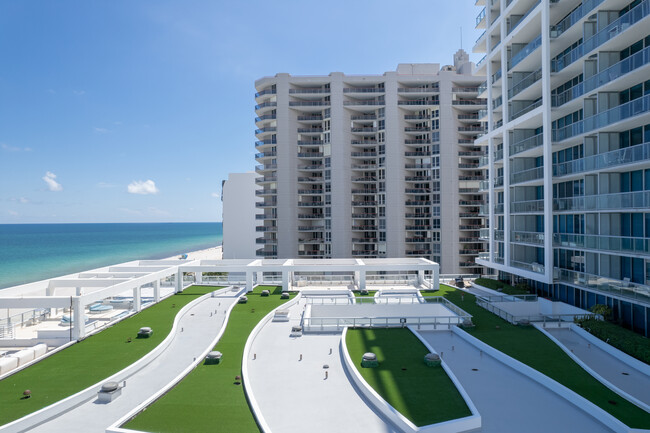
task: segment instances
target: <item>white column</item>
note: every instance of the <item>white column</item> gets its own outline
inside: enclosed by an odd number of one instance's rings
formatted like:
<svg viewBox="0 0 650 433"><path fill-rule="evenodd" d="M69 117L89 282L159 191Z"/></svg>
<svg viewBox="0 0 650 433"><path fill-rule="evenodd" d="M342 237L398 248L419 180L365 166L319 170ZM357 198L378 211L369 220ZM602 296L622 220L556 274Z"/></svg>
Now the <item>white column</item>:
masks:
<svg viewBox="0 0 650 433"><path fill-rule="evenodd" d="M161 298L160 293L160 280L158 279L156 280L155 280L153 284L154 294L154 302L157 303L159 302Z"/></svg>
<svg viewBox="0 0 650 433"><path fill-rule="evenodd" d="M439 281L439 270L440 272L439 266L435 266L433 270L433 285L434 285L433 289L437 291L440 290Z"/></svg>
<svg viewBox="0 0 650 433"><path fill-rule="evenodd" d="M263 273L262 271L258 271L256 274L256 280L257 284L262 284L263 280Z"/></svg>
<svg viewBox="0 0 650 433"><path fill-rule="evenodd" d="M196 272L195 273L195 283L198 284L202 284L203 282L203 273L198 271Z"/></svg>
<svg viewBox="0 0 650 433"><path fill-rule="evenodd" d="M283 269L282 274L282 290L285 291L289 291L289 285L290 287L289 280L289 271L284 271Z"/></svg>
<svg viewBox="0 0 650 433"><path fill-rule="evenodd" d="M544 261L545 270L543 281L547 283L552 283L553 277L553 249L552 236L553 232L552 215L553 214L552 207L553 176L552 167L552 132L551 109L551 86L550 61L551 57L550 46L550 21L549 0L543 0L541 17L542 27L541 33L542 39L541 53L542 61L542 88L543 112L543 129L544 133L543 140L544 178Z"/></svg>
<svg viewBox="0 0 650 433"><path fill-rule="evenodd" d="M175 292L178 293L182 292L183 288L183 284L182 277L183 273L179 270L175 275Z"/></svg>
<svg viewBox="0 0 650 433"><path fill-rule="evenodd" d="M359 274L358 284L359 290L365 290L366 288L366 271L364 270L362 270L358 272Z"/></svg>
<svg viewBox="0 0 650 433"><path fill-rule="evenodd" d="M133 309L138 313L141 309L141 287L137 287L133 288Z"/></svg>
<svg viewBox="0 0 650 433"><path fill-rule="evenodd" d="M81 301L82 301L82 297L73 297L73 313L71 317L73 321L73 338L77 340L83 339L85 336L85 327L84 306Z"/></svg>
<svg viewBox="0 0 650 433"><path fill-rule="evenodd" d="M424 281L424 270L418 270L417 273L418 285L423 285Z"/></svg>
<svg viewBox="0 0 650 433"><path fill-rule="evenodd" d="M81 296L82 294L82 288L80 287L76 287L75 290L76 296Z"/></svg>
<svg viewBox="0 0 650 433"><path fill-rule="evenodd" d="M247 292L249 292L253 291L253 272L251 271L246 271L246 286Z"/></svg>

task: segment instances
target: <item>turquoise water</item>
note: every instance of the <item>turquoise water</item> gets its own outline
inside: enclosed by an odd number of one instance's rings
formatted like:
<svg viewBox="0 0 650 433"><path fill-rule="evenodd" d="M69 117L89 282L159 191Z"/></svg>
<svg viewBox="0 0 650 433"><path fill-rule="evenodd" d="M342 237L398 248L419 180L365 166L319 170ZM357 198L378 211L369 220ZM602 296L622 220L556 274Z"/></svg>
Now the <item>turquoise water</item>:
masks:
<svg viewBox="0 0 650 433"><path fill-rule="evenodd" d="M190 251L222 245L222 223L156 223L134 224L36 224L0 225L0 289L12 286L83 271L137 259L159 259Z"/></svg>

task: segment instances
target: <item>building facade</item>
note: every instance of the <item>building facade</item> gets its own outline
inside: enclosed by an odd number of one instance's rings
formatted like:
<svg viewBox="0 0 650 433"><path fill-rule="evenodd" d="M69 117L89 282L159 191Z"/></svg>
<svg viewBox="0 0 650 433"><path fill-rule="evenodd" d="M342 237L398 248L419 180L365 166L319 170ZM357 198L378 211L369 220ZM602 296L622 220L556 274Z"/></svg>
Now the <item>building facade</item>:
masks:
<svg viewBox="0 0 650 433"><path fill-rule="evenodd" d="M478 86L485 78L474 75L474 66L465 52L461 50L455 54L454 65L441 67L437 64L400 64L396 70L379 75L346 75L337 72L324 76L293 76L283 73L256 81L257 169L263 213L259 217L258 256L271 258L310 257L318 258L424 257L440 263L443 273L473 273L478 271L473 259L484 249L478 233L485 220L478 215L482 197L477 188L484 175L478 167L482 150L474 146L474 139L485 130L477 112L485 107L485 100L478 98Z"/></svg>
<svg viewBox="0 0 650 433"><path fill-rule="evenodd" d="M585 308L598 304L608 304L624 325L647 335L650 310L650 110L650 0L478 0L477 5L484 6L477 18L477 27L485 29L473 50L486 53L477 70L487 76L480 97L487 98L489 110L480 119L487 122L489 132L477 140L475 145L488 148L488 156L481 162L489 171L489 179L480 186L487 193L488 205L482 209L490 224L481 234L490 247L476 262L500 272L502 277L527 280L539 293Z"/></svg>
<svg viewBox="0 0 650 433"><path fill-rule="evenodd" d="M257 235L256 230L257 222L256 215L262 213L256 205L260 200L257 194L258 187L256 183L257 174L253 172L245 173L230 173L227 180L222 182L222 197L223 209L222 213L223 229L223 259L251 259L256 257L257 244L256 239Z"/></svg>

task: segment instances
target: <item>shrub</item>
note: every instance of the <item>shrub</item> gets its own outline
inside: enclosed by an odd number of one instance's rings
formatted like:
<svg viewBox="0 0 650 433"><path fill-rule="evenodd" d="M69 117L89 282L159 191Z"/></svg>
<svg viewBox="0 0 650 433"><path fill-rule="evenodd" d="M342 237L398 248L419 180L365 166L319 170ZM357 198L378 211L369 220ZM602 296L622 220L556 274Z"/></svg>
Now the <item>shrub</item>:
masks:
<svg viewBox="0 0 650 433"><path fill-rule="evenodd" d="M578 325L598 338L631 356L647 364L650 364L650 340L634 332L609 322L593 319L578 320Z"/></svg>

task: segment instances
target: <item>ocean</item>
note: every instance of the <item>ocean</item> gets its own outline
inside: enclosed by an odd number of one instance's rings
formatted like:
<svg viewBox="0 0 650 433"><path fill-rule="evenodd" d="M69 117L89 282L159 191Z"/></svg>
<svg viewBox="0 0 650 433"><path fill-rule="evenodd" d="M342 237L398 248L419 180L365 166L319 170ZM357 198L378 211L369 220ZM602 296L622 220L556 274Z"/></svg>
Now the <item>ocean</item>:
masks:
<svg viewBox="0 0 650 433"><path fill-rule="evenodd" d="M138 259L158 259L172 256L186 252L222 245L222 223L115 223L113 224L0 224L0 289Z"/></svg>

